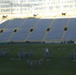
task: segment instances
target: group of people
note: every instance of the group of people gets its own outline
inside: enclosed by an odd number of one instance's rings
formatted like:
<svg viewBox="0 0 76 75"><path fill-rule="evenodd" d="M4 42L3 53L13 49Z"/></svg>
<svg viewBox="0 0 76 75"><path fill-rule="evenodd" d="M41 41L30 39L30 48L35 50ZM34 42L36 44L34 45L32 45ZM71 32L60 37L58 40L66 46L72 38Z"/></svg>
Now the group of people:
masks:
<svg viewBox="0 0 76 75"><path fill-rule="evenodd" d="M39 68L42 64L42 60L40 59L38 60L27 60L28 68L30 69L35 68Z"/></svg>
<svg viewBox="0 0 76 75"><path fill-rule="evenodd" d="M18 52L18 57L21 58L29 58L33 57L34 53L32 50L28 52L26 52L22 51ZM45 59L50 59L52 55L48 48L46 48L45 51Z"/></svg>
<svg viewBox="0 0 76 75"><path fill-rule="evenodd" d="M27 58L25 59L30 58L33 56L33 51L32 50L28 52L26 52L22 51L18 52L18 57L22 59L23 58Z"/></svg>
<svg viewBox="0 0 76 75"><path fill-rule="evenodd" d="M42 65L42 61L45 60L50 60L52 56L52 55L48 48L46 48L44 52L46 53L44 53L45 57L44 59L34 60L28 60L27 62L30 69L34 68L38 68Z"/></svg>
<svg viewBox="0 0 76 75"><path fill-rule="evenodd" d="M32 50L28 52L26 52L22 51L18 52L18 56L20 59L24 59L22 58L27 59L27 63L29 68L32 69L30 68L35 68L36 66L36 68L42 65L42 61L44 60L48 60L51 59L51 55L52 57L51 53L47 47L44 51L44 56L46 56L42 59L34 59L36 60L32 59L34 56L34 52ZM30 58L31 58L31 59L30 60Z"/></svg>
<svg viewBox="0 0 76 75"><path fill-rule="evenodd" d="M9 56L9 51L0 51L0 57L4 57Z"/></svg>
<svg viewBox="0 0 76 75"><path fill-rule="evenodd" d="M33 68L35 68L36 66L36 68L41 66L42 65L42 61L45 60L48 60L46 61L51 60L52 54L47 47L44 51L44 56L46 56L42 59L44 60L41 59L34 59L36 60L33 59L34 55L34 53L31 49L29 52L22 51L18 52L18 58L21 59L27 59L27 64L30 69ZM9 51L8 50L6 51L0 51L0 57L5 57L9 56ZM76 53L71 53L71 60L75 60L76 62Z"/></svg>

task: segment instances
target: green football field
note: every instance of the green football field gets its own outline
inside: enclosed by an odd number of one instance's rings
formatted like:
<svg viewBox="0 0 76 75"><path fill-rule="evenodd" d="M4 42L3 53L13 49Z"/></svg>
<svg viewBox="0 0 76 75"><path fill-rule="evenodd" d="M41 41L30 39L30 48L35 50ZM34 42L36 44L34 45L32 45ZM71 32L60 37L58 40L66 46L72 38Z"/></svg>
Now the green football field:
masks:
<svg viewBox="0 0 76 75"><path fill-rule="evenodd" d="M76 62L72 61L70 57L70 54L74 52L76 52L76 45L74 44L7 44L3 45L0 45L0 51L5 51L9 50L9 56L5 57L0 57L0 75L76 75ZM44 59L41 64L41 66L34 67L30 69L29 68L27 62L28 59L24 59L26 58L20 60L16 60L18 59L17 53L18 55L18 52L22 51L29 52L31 49L34 53L33 57L28 60L34 60L32 61L37 60ZM50 61L46 61L45 58L44 52L45 48L48 48L52 54L51 60Z"/></svg>

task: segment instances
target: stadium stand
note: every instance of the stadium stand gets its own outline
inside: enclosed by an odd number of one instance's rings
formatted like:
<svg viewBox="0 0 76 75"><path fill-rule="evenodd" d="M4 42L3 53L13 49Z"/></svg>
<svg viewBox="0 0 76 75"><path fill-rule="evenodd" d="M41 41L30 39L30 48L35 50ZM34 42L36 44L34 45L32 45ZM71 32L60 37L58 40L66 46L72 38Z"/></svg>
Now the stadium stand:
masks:
<svg viewBox="0 0 76 75"><path fill-rule="evenodd" d="M20 41L20 42L24 41L26 37L27 37L30 32L30 30L35 24L38 20L39 19L35 19L31 18L32 19L28 19L19 27L19 31L17 33L16 32L14 36L11 36L13 37L9 40L16 41Z"/></svg>
<svg viewBox="0 0 76 75"><path fill-rule="evenodd" d="M3 28L5 28L8 24L10 21L11 20L7 20L5 21L0 23L0 29Z"/></svg>
<svg viewBox="0 0 76 75"><path fill-rule="evenodd" d="M60 41L62 37L64 30L65 25L66 26L68 19L56 19L53 24L52 23L51 29L48 33L45 40L48 41L58 41L56 40Z"/></svg>
<svg viewBox="0 0 76 75"><path fill-rule="evenodd" d="M13 32L11 32L15 29L14 28L18 27L19 23L22 23L20 22L24 20L18 19L14 19L12 20L6 21L5 23L0 25L0 26L4 26L2 28L4 28L5 31L3 31L5 32L0 35L0 41L6 42L9 38ZM4 25L4 24L5 24L6 25Z"/></svg>
<svg viewBox="0 0 76 75"><path fill-rule="evenodd" d="M21 18L18 18L14 19L8 20L0 24L0 42L12 42L10 41L15 42L28 42L26 41L31 42L57 42L68 41L72 40L70 41L75 41L76 39L75 40L76 36L75 31L76 26L75 25L76 19L74 18L60 18L56 19L52 18L54 19L49 18L51 19L47 18L48 19L40 18L28 18L24 19L26 18L20 19Z"/></svg>
<svg viewBox="0 0 76 75"><path fill-rule="evenodd" d="M75 35L76 29L75 30L76 26L76 19L74 18L70 19L70 20L67 32L66 33L64 39L67 40L74 40L75 42L76 38L76 33Z"/></svg>
<svg viewBox="0 0 76 75"><path fill-rule="evenodd" d="M27 40L32 41L42 41L43 38L46 32L46 30L48 26L48 24L49 26L52 20L50 19L41 19L37 25L34 29L34 30L30 36L29 36Z"/></svg>

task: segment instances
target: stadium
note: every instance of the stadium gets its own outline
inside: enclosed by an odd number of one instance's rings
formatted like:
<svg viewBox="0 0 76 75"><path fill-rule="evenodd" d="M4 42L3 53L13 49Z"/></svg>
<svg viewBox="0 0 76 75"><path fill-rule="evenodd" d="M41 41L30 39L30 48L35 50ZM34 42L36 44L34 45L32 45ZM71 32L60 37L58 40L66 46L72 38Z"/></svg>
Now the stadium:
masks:
<svg viewBox="0 0 76 75"><path fill-rule="evenodd" d="M3 75L43 75L65 75L76 75L76 35L76 13L76 1L74 0L0 0L0 74Z"/></svg>

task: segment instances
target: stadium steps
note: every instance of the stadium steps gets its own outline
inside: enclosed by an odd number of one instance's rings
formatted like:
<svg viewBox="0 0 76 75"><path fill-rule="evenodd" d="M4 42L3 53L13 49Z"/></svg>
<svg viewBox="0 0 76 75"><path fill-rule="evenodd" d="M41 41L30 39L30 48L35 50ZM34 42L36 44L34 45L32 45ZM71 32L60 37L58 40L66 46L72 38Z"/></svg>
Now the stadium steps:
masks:
<svg viewBox="0 0 76 75"><path fill-rule="evenodd" d="M64 30L63 35L62 33L61 41L64 41L64 38L67 31L67 30L68 29ZM70 18L69 18L65 27L65 28L69 28L68 27L70 21Z"/></svg>
<svg viewBox="0 0 76 75"><path fill-rule="evenodd" d="M24 42L27 41L27 40L31 34L33 32L29 32L29 34L27 36L24 40ZM40 17L39 19L32 28L35 29L35 28L39 22L40 21Z"/></svg>
<svg viewBox="0 0 76 75"><path fill-rule="evenodd" d="M49 31L46 31L46 32L42 40L42 42L45 41L46 36L47 36ZM51 27L55 20L54 18L51 23L48 27L48 29L49 27L51 31Z"/></svg>
<svg viewBox="0 0 76 75"><path fill-rule="evenodd" d="M11 35L7 41L8 43L13 36L14 36L15 32L14 33L13 31ZM20 26L22 26L27 19L24 19L22 23L16 28L18 30Z"/></svg>

